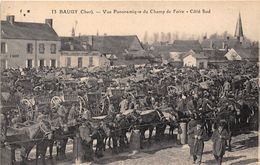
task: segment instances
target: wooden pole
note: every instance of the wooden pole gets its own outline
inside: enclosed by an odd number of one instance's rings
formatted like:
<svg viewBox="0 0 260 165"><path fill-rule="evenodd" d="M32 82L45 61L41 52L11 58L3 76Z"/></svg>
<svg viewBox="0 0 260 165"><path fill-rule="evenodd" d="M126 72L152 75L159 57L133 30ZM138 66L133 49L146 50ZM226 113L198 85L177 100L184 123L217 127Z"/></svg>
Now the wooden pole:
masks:
<svg viewBox="0 0 260 165"><path fill-rule="evenodd" d="M182 145L186 144L187 140L187 124L183 122L179 124L181 125L180 126L182 130L182 133L180 135L180 140L181 144L184 144Z"/></svg>

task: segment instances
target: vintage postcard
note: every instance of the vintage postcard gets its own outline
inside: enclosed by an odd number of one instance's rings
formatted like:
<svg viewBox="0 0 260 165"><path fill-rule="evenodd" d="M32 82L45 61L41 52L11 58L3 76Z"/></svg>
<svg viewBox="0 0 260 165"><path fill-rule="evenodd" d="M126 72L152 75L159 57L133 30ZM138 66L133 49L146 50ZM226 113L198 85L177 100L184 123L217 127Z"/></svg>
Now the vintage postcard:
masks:
<svg viewBox="0 0 260 165"><path fill-rule="evenodd" d="M187 165L194 164L253 165L258 164L259 88L259 47L260 25L260 2L230 1L96 1L3 1L1 5L1 65L0 139L1 165L16 165L20 164L37 165L49 164L60 165L80 164L141 165Z"/></svg>

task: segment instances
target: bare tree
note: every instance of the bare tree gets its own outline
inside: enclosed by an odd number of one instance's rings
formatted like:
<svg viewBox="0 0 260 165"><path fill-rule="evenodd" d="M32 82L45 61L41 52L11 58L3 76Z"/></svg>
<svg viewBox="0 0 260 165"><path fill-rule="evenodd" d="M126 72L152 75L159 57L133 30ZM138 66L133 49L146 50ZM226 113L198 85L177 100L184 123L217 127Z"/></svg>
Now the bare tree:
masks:
<svg viewBox="0 0 260 165"><path fill-rule="evenodd" d="M165 33L163 32L161 32L161 41L164 42L165 42Z"/></svg>
<svg viewBox="0 0 260 165"><path fill-rule="evenodd" d="M172 37L170 32L168 32L167 35L166 39L167 38L166 40L169 42L173 41L172 40Z"/></svg>
<svg viewBox="0 0 260 165"><path fill-rule="evenodd" d="M144 44L148 43L148 37L149 39L148 34L148 33L149 32L145 31L144 38L143 37L143 42Z"/></svg>
<svg viewBox="0 0 260 165"><path fill-rule="evenodd" d="M159 33L154 33L153 35L153 39L154 43L158 42L159 40Z"/></svg>

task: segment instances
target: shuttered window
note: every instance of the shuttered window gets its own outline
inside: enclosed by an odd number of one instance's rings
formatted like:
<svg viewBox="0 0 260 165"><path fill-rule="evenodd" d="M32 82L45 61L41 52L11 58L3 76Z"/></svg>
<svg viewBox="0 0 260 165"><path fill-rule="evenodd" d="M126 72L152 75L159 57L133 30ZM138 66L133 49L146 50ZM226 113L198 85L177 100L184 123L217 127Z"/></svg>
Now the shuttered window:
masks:
<svg viewBox="0 0 260 165"><path fill-rule="evenodd" d="M51 49L50 47L51 51L51 54L56 54L56 44L51 44Z"/></svg>
<svg viewBox="0 0 260 165"><path fill-rule="evenodd" d="M28 54L32 54L33 52L33 44L32 43L28 43L27 46L27 52Z"/></svg>
<svg viewBox="0 0 260 165"><path fill-rule="evenodd" d="M39 52L40 54L44 54L45 48L43 43L42 43L40 44L39 45Z"/></svg>
<svg viewBox="0 0 260 165"><path fill-rule="evenodd" d="M1 42L1 53L3 54L7 53L7 44L5 42Z"/></svg>

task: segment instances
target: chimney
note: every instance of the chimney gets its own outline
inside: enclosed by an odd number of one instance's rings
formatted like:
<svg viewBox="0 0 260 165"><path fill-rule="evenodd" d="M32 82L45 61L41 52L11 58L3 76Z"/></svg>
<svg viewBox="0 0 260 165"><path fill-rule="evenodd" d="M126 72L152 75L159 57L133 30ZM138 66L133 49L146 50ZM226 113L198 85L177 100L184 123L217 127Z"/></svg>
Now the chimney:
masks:
<svg viewBox="0 0 260 165"><path fill-rule="evenodd" d="M74 46L71 42L70 44L70 50L73 51L74 50Z"/></svg>
<svg viewBox="0 0 260 165"><path fill-rule="evenodd" d="M13 15L8 15L6 18L6 19L10 24L14 24L15 20L15 16Z"/></svg>
<svg viewBox="0 0 260 165"><path fill-rule="evenodd" d="M45 19L45 24L49 25L52 29L53 23L53 19Z"/></svg>
<svg viewBox="0 0 260 165"><path fill-rule="evenodd" d="M88 44L92 46L93 46L93 36L89 36L87 37L88 39Z"/></svg>
<svg viewBox="0 0 260 165"><path fill-rule="evenodd" d="M211 39L210 42L210 48L213 49L213 43Z"/></svg>

